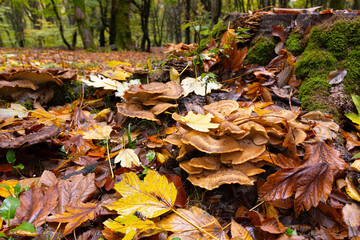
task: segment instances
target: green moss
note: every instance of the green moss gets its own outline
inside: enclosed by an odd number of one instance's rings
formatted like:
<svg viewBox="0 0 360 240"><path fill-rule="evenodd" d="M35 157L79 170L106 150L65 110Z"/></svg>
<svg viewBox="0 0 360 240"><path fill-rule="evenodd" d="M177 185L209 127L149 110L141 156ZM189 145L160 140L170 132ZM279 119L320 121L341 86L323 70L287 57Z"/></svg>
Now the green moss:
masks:
<svg viewBox="0 0 360 240"><path fill-rule="evenodd" d="M341 66L347 70L347 74L344 81L345 86L344 87L345 92L349 94L354 93L358 95L360 94L360 46L358 46L358 47L351 51L350 51L348 55L343 62Z"/></svg>
<svg viewBox="0 0 360 240"><path fill-rule="evenodd" d="M295 55L299 55L303 51L303 47L301 42L302 36L300 33L294 32L289 35L289 37L286 42L286 46L287 50L288 50Z"/></svg>
<svg viewBox="0 0 360 240"><path fill-rule="evenodd" d="M314 49L310 50L306 49L305 51L297 62L295 72L296 76L304 79L308 76L315 76L321 74L327 74L331 71L335 70L336 68L337 59L330 53L324 50Z"/></svg>
<svg viewBox="0 0 360 240"><path fill-rule="evenodd" d="M19 104L21 105L27 109L28 110L33 110L33 104L34 100L29 98Z"/></svg>
<svg viewBox="0 0 360 240"><path fill-rule="evenodd" d="M214 26L210 34L210 35L212 38L216 38L220 36L221 34L227 30L227 27L224 21L222 20L221 20L215 25Z"/></svg>
<svg viewBox="0 0 360 240"><path fill-rule="evenodd" d="M263 36L259 36L258 38L254 40L254 45L250 47L246 57L245 62L247 64L257 64L263 66L268 64L276 55L275 51L274 51L276 44L273 38L268 38Z"/></svg>

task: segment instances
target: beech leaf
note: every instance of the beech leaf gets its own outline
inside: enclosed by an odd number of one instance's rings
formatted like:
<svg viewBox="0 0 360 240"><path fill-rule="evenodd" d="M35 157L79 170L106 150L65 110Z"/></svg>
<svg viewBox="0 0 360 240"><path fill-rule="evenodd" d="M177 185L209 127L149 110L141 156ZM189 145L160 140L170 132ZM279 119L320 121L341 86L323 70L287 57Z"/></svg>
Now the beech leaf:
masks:
<svg viewBox="0 0 360 240"><path fill-rule="evenodd" d="M95 211L97 207L97 205L93 203L87 203L77 202L79 203L74 203L70 204L65 207L65 212L58 214L56 214L47 218L47 221L53 222L68 223L65 227L64 233L64 236L69 234L70 233L77 227L88 220L93 220L95 217Z"/></svg>
<svg viewBox="0 0 360 240"><path fill-rule="evenodd" d="M110 210L114 210L118 212L118 214L125 215L133 214L137 211L147 218L153 218L161 215L171 210L174 205L176 199L177 191L173 183L169 183L165 176L161 176L157 171L150 170L142 183L137 176L132 172L124 174L124 180L115 185L115 189L124 197L106 206Z"/></svg>
<svg viewBox="0 0 360 240"><path fill-rule="evenodd" d="M140 166L140 161L138 156L134 151L133 149L121 149L119 153L115 158L114 163L118 163L120 162L121 167L125 167L130 168L134 165L133 164L136 166Z"/></svg>

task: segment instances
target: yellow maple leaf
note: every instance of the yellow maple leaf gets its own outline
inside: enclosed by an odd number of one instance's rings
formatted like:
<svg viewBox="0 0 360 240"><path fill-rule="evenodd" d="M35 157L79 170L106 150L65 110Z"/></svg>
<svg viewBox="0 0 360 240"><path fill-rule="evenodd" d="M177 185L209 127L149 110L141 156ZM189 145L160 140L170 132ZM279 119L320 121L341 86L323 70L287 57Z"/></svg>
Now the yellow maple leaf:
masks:
<svg viewBox="0 0 360 240"><path fill-rule="evenodd" d="M118 61L114 60L112 61L105 61L109 67L113 68L119 65L133 66L129 63Z"/></svg>
<svg viewBox="0 0 360 240"><path fill-rule="evenodd" d="M211 113L207 113L206 115L199 114L195 114L195 113L191 111L184 117L180 117L180 122L187 125L188 126L195 130L203 132L207 132L211 131L208 129L216 128L220 125L217 123L211 123L211 119L214 117Z"/></svg>
<svg viewBox="0 0 360 240"><path fill-rule="evenodd" d="M111 229L111 230L125 234L124 238L123 239L127 240L138 239L141 237L149 236L154 235L164 230L160 229L162 228L157 227L153 221L146 219L147 220L142 220L137 217L138 216L132 215L129 215L125 216L120 216L114 219L115 220L109 219L104 222L104 225Z"/></svg>
<svg viewBox="0 0 360 240"><path fill-rule="evenodd" d="M4 187L0 187L0 196L5 198L10 196L14 195L14 188L19 181L15 180L5 180L0 182L0 185L5 185L10 187L10 190L9 190Z"/></svg>
<svg viewBox="0 0 360 240"><path fill-rule="evenodd" d="M124 167L131 168L133 164L137 166L140 166L140 162L139 158L133 149L121 149L119 153L115 158L114 162L117 163L121 162L120 163L121 167Z"/></svg>
<svg viewBox="0 0 360 240"><path fill-rule="evenodd" d="M125 71L120 69L115 69L117 70L113 70L103 71L101 74L106 77L115 80L127 80L125 79L131 76L131 73Z"/></svg>
<svg viewBox="0 0 360 240"><path fill-rule="evenodd" d="M176 198L177 192L176 188L173 183L169 184L167 178L152 170L150 170L144 179L144 182L140 181L136 174L132 172L124 174L123 180L119 183L115 185L115 189L124 197L106 206L110 210L114 210L118 212L118 214L125 215L129 215L139 211L144 216L148 218L153 218L161 215L173 209Z"/></svg>

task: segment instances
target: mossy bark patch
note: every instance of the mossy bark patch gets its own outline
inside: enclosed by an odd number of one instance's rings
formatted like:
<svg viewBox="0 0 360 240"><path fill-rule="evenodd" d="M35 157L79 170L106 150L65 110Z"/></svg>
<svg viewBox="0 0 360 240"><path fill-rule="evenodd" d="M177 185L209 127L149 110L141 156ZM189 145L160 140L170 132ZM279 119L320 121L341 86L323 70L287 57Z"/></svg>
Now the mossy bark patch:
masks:
<svg viewBox="0 0 360 240"><path fill-rule="evenodd" d="M276 44L273 38L271 37L260 36L253 40L254 44L250 47L246 57L245 62L247 64L257 64L262 66L267 65L276 55L274 48L275 49Z"/></svg>

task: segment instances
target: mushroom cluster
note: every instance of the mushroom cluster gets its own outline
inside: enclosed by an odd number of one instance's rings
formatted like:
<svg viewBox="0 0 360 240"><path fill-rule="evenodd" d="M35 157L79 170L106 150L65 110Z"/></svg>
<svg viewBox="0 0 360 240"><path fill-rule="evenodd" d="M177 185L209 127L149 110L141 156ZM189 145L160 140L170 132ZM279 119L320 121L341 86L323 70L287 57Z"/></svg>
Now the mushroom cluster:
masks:
<svg viewBox="0 0 360 240"><path fill-rule="evenodd" d="M171 81L166 83L154 82L148 84L144 84L133 85L124 93L123 97L125 101L121 103L117 103L117 108L119 113L127 117L144 119L154 121L159 124L162 122L156 117L168 109L173 108L179 105L170 101L174 101L182 96L184 92L183 88L175 82Z"/></svg>
<svg viewBox="0 0 360 240"><path fill-rule="evenodd" d="M266 150L268 145L277 145L282 148L288 148L291 153L291 147L305 141L306 135L307 125L296 121L299 113L282 109L274 111L263 109L255 104L247 107L241 107L238 102L231 100L224 100L204 106L204 110L213 116L210 122L219 124L217 128L213 128L207 132L195 130L179 115L174 112L173 117L180 125L177 132L167 136L165 141L176 146L180 147L179 154L176 160L188 159L187 154L191 152L191 156L197 156L181 162L179 166L189 174L188 180L194 185L199 186L208 190L213 190L223 184L237 183L243 185L252 185L256 180L256 175L266 171L261 168L268 160L271 153Z"/></svg>

